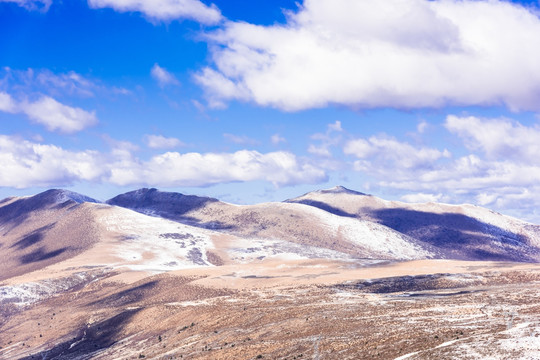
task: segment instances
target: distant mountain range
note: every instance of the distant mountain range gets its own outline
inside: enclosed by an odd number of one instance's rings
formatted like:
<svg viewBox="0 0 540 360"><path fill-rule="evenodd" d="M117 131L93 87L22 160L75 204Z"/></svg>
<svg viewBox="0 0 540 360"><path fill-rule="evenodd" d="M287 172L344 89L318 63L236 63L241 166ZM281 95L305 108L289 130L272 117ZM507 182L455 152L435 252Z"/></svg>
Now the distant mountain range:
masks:
<svg viewBox="0 0 540 360"><path fill-rule="evenodd" d="M34 196L8 198L0 201L0 253L5 260L0 266L0 279L31 271L76 257L82 262L93 253L110 253L109 258L103 256L103 264L173 269L194 266L208 266L255 261L272 258L320 258L350 260L361 259L395 260L434 259L485 260L536 262L540 261L540 226L524 222L480 207L469 205L450 205L433 203L411 204L385 200L341 187L316 191L282 202L251 205L232 205L213 198L193 196L145 188L119 195L103 203L89 197L65 190L49 190Z"/></svg>

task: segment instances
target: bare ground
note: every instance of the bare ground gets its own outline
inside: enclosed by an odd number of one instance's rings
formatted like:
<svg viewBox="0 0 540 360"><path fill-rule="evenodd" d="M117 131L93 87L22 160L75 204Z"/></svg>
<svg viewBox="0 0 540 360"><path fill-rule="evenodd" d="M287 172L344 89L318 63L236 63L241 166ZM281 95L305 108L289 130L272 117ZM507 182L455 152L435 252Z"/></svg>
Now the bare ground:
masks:
<svg viewBox="0 0 540 360"><path fill-rule="evenodd" d="M438 261L423 261L392 263L310 261L272 262L177 271L173 273L149 276L134 271L108 273L24 307L5 302L0 305L0 359L136 359L145 358L168 359L414 359L540 358L540 305L536 302L540 291L540 266L523 264Z"/></svg>

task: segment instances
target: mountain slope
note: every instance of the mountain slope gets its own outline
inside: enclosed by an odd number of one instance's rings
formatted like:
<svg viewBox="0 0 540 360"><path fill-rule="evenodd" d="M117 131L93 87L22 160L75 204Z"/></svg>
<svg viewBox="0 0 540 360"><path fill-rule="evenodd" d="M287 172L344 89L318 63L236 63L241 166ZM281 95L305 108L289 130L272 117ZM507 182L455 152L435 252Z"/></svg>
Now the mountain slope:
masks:
<svg viewBox="0 0 540 360"><path fill-rule="evenodd" d="M153 188L144 188L119 195L107 201L107 204L128 208L145 214L158 216L174 220L190 220L184 215L192 211L201 208L210 203L219 202L217 199L183 194L171 192L163 192Z"/></svg>
<svg viewBox="0 0 540 360"><path fill-rule="evenodd" d="M437 248L448 258L474 260L540 261L540 227L472 205L452 205L431 203L423 204L411 204L394 201L387 201L340 187L328 190L316 191L285 201L289 203L298 203L322 209L330 213L346 217L374 222L388 227Z"/></svg>
<svg viewBox="0 0 540 360"><path fill-rule="evenodd" d="M97 202L95 200L76 193L60 190L49 190L34 196L21 198L9 198L0 202L0 251L2 258L0 265L0 280L40 269L57 262L63 261L80 253L89 248L98 241L98 234L94 222L84 201Z"/></svg>
<svg viewBox="0 0 540 360"><path fill-rule="evenodd" d="M286 253L307 257L352 258L370 258L400 260L438 257L437 252L429 245L379 224L356 219L352 219L328 213L321 210L296 204L278 203L269 203L243 206L227 204L213 199L196 197L145 189L136 191L124 194L108 201L109 204L123 205L141 213L157 215L187 224L217 231L243 239L242 243L231 244L231 249L249 248L253 254L259 253L259 258Z"/></svg>

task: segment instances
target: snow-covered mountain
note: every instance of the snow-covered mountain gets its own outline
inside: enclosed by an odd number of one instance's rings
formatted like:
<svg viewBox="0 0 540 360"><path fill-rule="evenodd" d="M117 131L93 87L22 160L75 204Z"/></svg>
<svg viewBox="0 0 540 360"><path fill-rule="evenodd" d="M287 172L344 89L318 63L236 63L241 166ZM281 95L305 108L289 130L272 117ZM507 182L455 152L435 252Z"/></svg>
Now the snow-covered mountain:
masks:
<svg viewBox="0 0 540 360"><path fill-rule="evenodd" d="M532 224L473 205L452 205L437 203L426 203L412 204L395 201L388 201L372 196L352 191L342 187L336 187L331 189L311 192L285 202L290 203L299 203L322 209L330 213L346 217L378 223L408 236L436 247L448 258L474 260L538 261L540 257L540 226Z"/></svg>
<svg viewBox="0 0 540 360"><path fill-rule="evenodd" d="M332 358L344 356L335 349L350 349L350 341L357 338L355 358L365 353L363 345L389 342L388 332L373 332L371 326L382 322L385 329L393 329L392 339L407 339L407 350L396 352L393 341L381 358L397 358L426 351L424 358L437 358L465 332L457 344L471 342L470 348L458 348L453 354L467 354L481 346L490 352L494 345L485 343L484 338L494 339L508 356L526 358L538 324L538 312L533 303L538 296L539 263L539 227L472 205L412 204L388 201L340 187L312 192L287 201L239 206L209 198L143 189L123 194L103 203L73 192L50 190L34 196L6 198L0 205L0 359L64 358L105 359L182 357L198 359L219 358L217 351L229 353L222 358L261 358L319 357L319 348ZM519 310L519 324L512 328L501 326L514 320L502 309ZM506 262L460 261L451 259L502 260ZM512 345L508 352L499 339ZM525 341L516 353L516 342ZM300 338L291 340L291 334L299 334ZM355 335L343 338L344 331ZM278 350L268 350L269 343ZM343 339L338 348L332 346Z"/></svg>
<svg viewBox="0 0 540 360"><path fill-rule="evenodd" d="M331 189L312 192L280 203L266 203L254 205L233 205L211 198L159 191L155 189L142 189L119 195L105 203L66 190L51 190L29 197L3 199L0 203L0 253L5 260L0 266L2 276L7 277L32 271L73 258L80 263L116 267L121 266L161 271L193 267L252 262L267 259L307 259L320 258L332 260L376 259L381 260L447 259L535 262L540 261L540 227L472 205L410 204L385 200L341 187Z"/></svg>
<svg viewBox="0 0 540 360"><path fill-rule="evenodd" d="M153 188L143 188L119 195L107 201L107 204L119 206L127 208L150 215L158 216L174 220L188 220L184 215L189 212L203 207L207 204L219 201L213 198L194 196L171 192L163 192Z"/></svg>
<svg viewBox="0 0 540 360"><path fill-rule="evenodd" d="M97 200L73 192L62 190L49 190L34 196L8 198L0 201L0 264L0 280L13 276L37 270L57 262L65 260L86 250L99 241L100 235L90 211L91 205L97 205Z"/></svg>

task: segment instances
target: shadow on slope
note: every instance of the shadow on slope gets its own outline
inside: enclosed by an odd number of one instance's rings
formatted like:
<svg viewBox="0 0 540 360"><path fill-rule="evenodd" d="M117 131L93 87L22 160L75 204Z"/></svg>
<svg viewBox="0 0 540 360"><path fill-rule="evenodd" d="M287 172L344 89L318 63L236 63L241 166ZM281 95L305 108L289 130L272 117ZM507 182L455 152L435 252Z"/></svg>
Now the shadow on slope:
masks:
<svg viewBox="0 0 540 360"><path fill-rule="evenodd" d="M153 188L143 188L134 191L119 195L107 201L107 204L114 205L130 209L146 215L157 216L171 220L186 223L190 225L203 228L218 229L231 229L230 225L224 224L218 221L214 221L203 223L197 219L186 215L187 213L204 208L207 204L219 202L217 198L203 197L172 192L163 192Z"/></svg>
<svg viewBox="0 0 540 360"><path fill-rule="evenodd" d="M39 262L51 259L58 256L70 249L66 247L55 250L50 251L46 251L44 247L38 248L40 249L35 250L28 254L22 256L18 258L21 264L27 264Z"/></svg>
<svg viewBox="0 0 540 360"><path fill-rule="evenodd" d="M43 240L45 233L49 230L53 228L56 223L52 223L32 231L24 236L14 244L9 247L12 248L17 248L18 250L22 250L27 248Z"/></svg>
<svg viewBox="0 0 540 360"><path fill-rule="evenodd" d="M304 199L300 200L288 200L284 202L295 203L297 203L312 206L328 212L332 214L344 217L349 217L354 218L358 217L354 214L346 212L343 210L332 206L326 203L319 201L313 200Z"/></svg>
<svg viewBox="0 0 540 360"><path fill-rule="evenodd" d="M51 189L33 196L16 200L11 203L1 207L1 204L10 200L10 198L3 200L0 204L0 223L14 222L15 226L24 222L32 212L42 210L50 209L55 210L68 209L77 205L83 202L99 202L96 200L70 191L55 189Z"/></svg>
<svg viewBox="0 0 540 360"><path fill-rule="evenodd" d="M487 260L533 262L538 262L539 249L529 245L529 239L523 235L514 233L493 225L482 222L474 218L459 214L447 213L441 214L404 209L380 209L367 212L370 216L381 224L442 249L453 258L469 260Z"/></svg>
<svg viewBox="0 0 540 360"><path fill-rule="evenodd" d="M89 303L88 306L110 307L114 307L125 306L131 304L140 302L151 295L154 288L158 285L158 281L154 280L137 286L123 290L105 297L96 301Z"/></svg>
<svg viewBox="0 0 540 360"><path fill-rule="evenodd" d="M123 329L140 309L130 309L122 312L106 320L81 328L72 339L56 345L52 349L21 358L22 360L39 359L90 359L96 351L108 348L121 339Z"/></svg>

